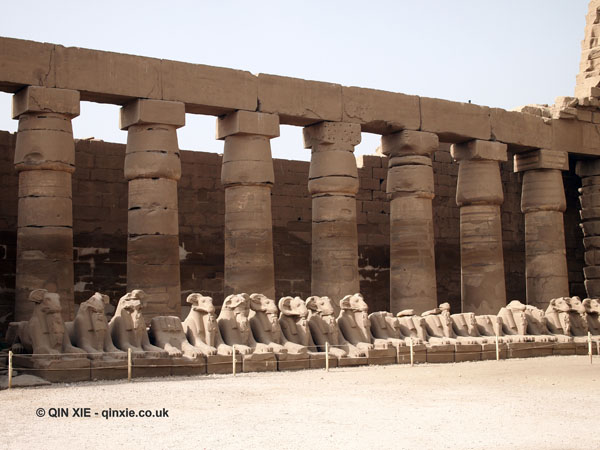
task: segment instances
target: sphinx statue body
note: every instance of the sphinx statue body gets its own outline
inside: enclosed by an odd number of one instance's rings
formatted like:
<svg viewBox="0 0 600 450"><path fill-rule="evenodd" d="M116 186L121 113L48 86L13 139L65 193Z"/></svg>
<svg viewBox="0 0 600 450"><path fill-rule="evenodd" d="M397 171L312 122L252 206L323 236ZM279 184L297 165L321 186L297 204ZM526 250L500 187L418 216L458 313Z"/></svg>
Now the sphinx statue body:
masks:
<svg viewBox="0 0 600 450"><path fill-rule="evenodd" d="M354 346L368 358L370 364L390 364L396 361L396 351L392 344L388 339L374 338L371 333L371 324L368 314L368 307L361 294L346 295L340 302L340 312L337 319L337 323L342 334L347 342Z"/></svg>
<svg viewBox="0 0 600 450"><path fill-rule="evenodd" d="M277 365L277 361L272 349L269 345L256 341L253 335L249 321L250 303L250 295L243 293L230 295L226 298L222 306L221 311L217 319L218 326L224 343L230 346L235 345L236 351L243 355L243 371L269 371L276 370Z"/></svg>

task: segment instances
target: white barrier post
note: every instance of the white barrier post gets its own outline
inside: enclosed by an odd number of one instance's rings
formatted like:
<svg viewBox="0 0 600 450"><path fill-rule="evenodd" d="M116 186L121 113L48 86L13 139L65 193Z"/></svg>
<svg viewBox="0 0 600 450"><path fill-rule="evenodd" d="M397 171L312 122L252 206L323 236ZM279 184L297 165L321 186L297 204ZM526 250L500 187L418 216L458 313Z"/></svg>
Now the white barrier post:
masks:
<svg viewBox="0 0 600 450"><path fill-rule="evenodd" d="M593 357L592 345L591 332L588 331L588 351L590 359L590 364L592 364L593 360L592 355Z"/></svg>
<svg viewBox="0 0 600 450"><path fill-rule="evenodd" d="M410 340L410 364L412 368L414 365L414 356L413 345L413 341L411 337Z"/></svg>
<svg viewBox="0 0 600 450"><path fill-rule="evenodd" d="M396 348L396 364L400 364L400 347L399 344Z"/></svg>
<svg viewBox="0 0 600 450"><path fill-rule="evenodd" d="M10 351L8 353L8 389L11 389L12 387L12 374L13 368L12 361L13 353L14 352Z"/></svg>
<svg viewBox="0 0 600 450"><path fill-rule="evenodd" d="M235 345L236 344L232 345L232 372L233 376L236 376L236 352Z"/></svg>
<svg viewBox="0 0 600 450"><path fill-rule="evenodd" d="M326 368L326 372L329 372L329 344L327 341L325 344Z"/></svg>
<svg viewBox="0 0 600 450"><path fill-rule="evenodd" d="M497 334L495 337L495 343L496 355L496 359L498 362L500 358L499 343L499 338Z"/></svg>
<svg viewBox="0 0 600 450"><path fill-rule="evenodd" d="M132 377L132 355L131 348L128 348L128 360L127 365L128 363L128 381L131 381Z"/></svg>

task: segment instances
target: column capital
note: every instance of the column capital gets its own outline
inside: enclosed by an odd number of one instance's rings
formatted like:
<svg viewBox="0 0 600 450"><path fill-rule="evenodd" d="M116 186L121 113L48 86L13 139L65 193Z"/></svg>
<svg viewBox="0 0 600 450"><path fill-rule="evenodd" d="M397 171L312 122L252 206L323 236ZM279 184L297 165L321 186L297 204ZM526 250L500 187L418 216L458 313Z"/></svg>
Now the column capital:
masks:
<svg viewBox="0 0 600 450"><path fill-rule="evenodd" d="M120 111L120 130L126 130L132 125L157 124L171 125L179 128L185 125L185 104L180 102L146 99L136 99L122 107Z"/></svg>
<svg viewBox="0 0 600 450"><path fill-rule="evenodd" d="M457 162L469 160L474 161L478 160L483 161L483 160L503 162L507 161L507 144L501 143L502 142L479 140L475 139L467 142L451 145L451 155Z"/></svg>
<svg viewBox="0 0 600 450"><path fill-rule="evenodd" d="M388 157L409 156L429 156L439 148L439 137L434 133L408 130L404 130L399 132L383 136L382 139L382 153Z"/></svg>
<svg viewBox="0 0 600 450"><path fill-rule="evenodd" d="M256 135L268 137L270 139L280 136L279 125L279 116L275 114L239 110L218 118L216 132L216 139L222 140L229 136L236 135Z"/></svg>
<svg viewBox="0 0 600 450"><path fill-rule="evenodd" d="M304 145L305 148L312 148L316 145L329 145L334 144L347 146L349 151L353 151L354 147L361 142L361 125L356 123L336 122L321 122L316 124L308 126L303 129Z"/></svg>
<svg viewBox="0 0 600 450"><path fill-rule="evenodd" d="M596 159L583 160L577 161L576 166L576 174L580 177L585 177L596 176L600 175L600 158L594 158Z"/></svg>
<svg viewBox="0 0 600 450"><path fill-rule="evenodd" d="M538 149L530 151L519 153L514 155L514 172L518 173L531 170L546 169L553 169L565 171L569 170L568 152L545 149Z"/></svg>
<svg viewBox="0 0 600 450"><path fill-rule="evenodd" d="M63 114L71 119L78 116L80 112L80 91L65 89L49 88L37 86L28 86L18 92L13 96L12 109L12 118L17 119L23 114L29 113L48 112Z"/></svg>

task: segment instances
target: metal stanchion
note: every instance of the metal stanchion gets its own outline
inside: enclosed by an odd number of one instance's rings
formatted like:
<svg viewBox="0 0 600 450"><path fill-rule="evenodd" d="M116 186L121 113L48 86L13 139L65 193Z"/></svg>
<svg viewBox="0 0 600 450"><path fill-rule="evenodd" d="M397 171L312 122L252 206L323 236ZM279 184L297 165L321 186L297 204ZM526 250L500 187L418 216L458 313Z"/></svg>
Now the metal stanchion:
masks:
<svg viewBox="0 0 600 450"><path fill-rule="evenodd" d="M326 372L329 372L329 344L327 341L325 344L326 368Z"/></svg>
<svg viewBox="0 0 600 450"><path fill-rule="evenodd" d="M235 345L232 345L232 372L233 376L236 376L236 354Z"/></svg>
<svg viewBox="0 0 600 450"><path fill-rule="evenodd" d="M498 362L500 358L499 343L499 338L497 334L495 337L495 343L496 355L496 359Z"/></svg>
<svg viewBox="0 0 600 450"><path fill-rule="evenodd" d="M128 363L128 381L131 381L132 377L132 355L131 348L128 348L128 360L127 365Z"/></svg>
<svg viewBox="0 0 600 450"><path fill-rule="evenodd" d="M590 359L590 364L592 364L593 360L592 355L593 357L592 345L591 332L588 331L588 351Z"/></svg>
<svg viewBox="0 0 600 450"><path fill-rule="evenodd" d="M396 348L396 364L400 364L400 346L399 344Z"/></svg>
<svg viewBox="0 0 600 450"><path fill-rule="evenodd" d="M11 389L12 387L12 374L13 368L12 361L13 353L14 352L10 351L8 353L8 389Z"/></svg>
<svg viewBox="0 0 600 450"><path fill-rule="evenodd" d="M414 365L414 358L413 341L411 337L409 341L410 343L410 366L413 367Z"/></svg>

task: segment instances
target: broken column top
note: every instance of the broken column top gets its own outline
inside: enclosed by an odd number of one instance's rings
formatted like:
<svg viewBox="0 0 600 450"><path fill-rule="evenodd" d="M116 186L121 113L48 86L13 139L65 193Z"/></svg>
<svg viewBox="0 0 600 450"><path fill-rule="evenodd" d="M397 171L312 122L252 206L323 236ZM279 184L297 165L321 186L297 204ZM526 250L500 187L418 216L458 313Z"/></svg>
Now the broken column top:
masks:
<svg viewBox="0 0 600 450"><path fill-rule="evenodd" d="M382 153L387 156L404 156L415 155L428 156L439 148L439 138L435 133L423 132L408 130L403 131L383 136L382 139Z"/></svg>
<svg viewBox="0 0 600 450"><path fill-rule="evenodd" d="M216 139L224 139L228 136L235 135L256 135L265 136L269 138L279 137L280 133L279 128L279 115L239 110L218 118L217 122Z"/></svg>
<svg viewBox="0 0 600 450"><path fill-rule="evenodd" d="M80 113L80 91L65 89L48 88L37 86L29 86L17 92L13 97L12 108L12 119L18 119L20 115L27 113L48 112L63 114L71 118L77 117Z"/></svg>
<svg viewBox="0 0 600 450"><path fill-rule="evenodd" d="M305 127L303 130L304 148L311 148L315 145L340 144L345 144L352 148L361 142L361 125L356 123L332 122L320 122L320 123Z"/></svg>
<svg viewBox="0 0 600 450"><path fill-rule="evenodd" d="M171 125L177 128L181 127L185 125L185 104L181 102L168 101L145 99L136 99L120 109L120 129L125 130L133 125L152 124L158 124Z"/></svg>
<svg viewBox="0 0 600 450"><path fill-rule="evenodd" d="M522 172L530 170L545 169L553 169L566 171L569 170L569 166L568 153L563 151L559 151L544 149L538 149L532 151L516 154L514 156L514 172Z"/></svg>
<svg viewBox="0 0 600 450"><path fill-rule="evenodd" d="M458 144L453 144L451 147L451 155L456 161L473 160L486 160L503 162L507 161L507 145L496 141L472 140Z"/></svg>

